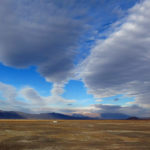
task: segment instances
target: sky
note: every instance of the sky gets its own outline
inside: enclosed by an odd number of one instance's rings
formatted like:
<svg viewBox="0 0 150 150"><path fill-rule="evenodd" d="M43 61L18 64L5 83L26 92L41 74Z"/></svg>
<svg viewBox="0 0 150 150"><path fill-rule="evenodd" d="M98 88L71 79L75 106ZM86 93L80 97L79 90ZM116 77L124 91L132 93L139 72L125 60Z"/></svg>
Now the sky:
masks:
<svg viewBox="0 0 150 150"><path fill-rule="evenodd" d="M120 113L142 117L150 117L150 33L150 0L96 0L31 0L1 0L0 3L0 91L0 110L18 111L34 113L57 112L67 114L72 114L77 113L85 115L94 116L104 113Z"/></svg>

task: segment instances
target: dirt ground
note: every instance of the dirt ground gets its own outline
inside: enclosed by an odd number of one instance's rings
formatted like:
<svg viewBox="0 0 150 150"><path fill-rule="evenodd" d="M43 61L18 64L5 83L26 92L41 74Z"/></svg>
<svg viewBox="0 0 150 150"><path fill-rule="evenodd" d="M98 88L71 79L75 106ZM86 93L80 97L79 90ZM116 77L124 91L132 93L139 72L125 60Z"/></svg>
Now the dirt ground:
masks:
<svg viewBox="0 0 150 150"><path fill-rule="evenodd" d="M0 120L0 150L150 150L150 121L146 120L135 120L137 121L129 120L120 121L102 120L98 121L94 120L84 121L80 121L76 120L72 121L59 121L55 123L51 120L41 121L43 120Z"/></svg>

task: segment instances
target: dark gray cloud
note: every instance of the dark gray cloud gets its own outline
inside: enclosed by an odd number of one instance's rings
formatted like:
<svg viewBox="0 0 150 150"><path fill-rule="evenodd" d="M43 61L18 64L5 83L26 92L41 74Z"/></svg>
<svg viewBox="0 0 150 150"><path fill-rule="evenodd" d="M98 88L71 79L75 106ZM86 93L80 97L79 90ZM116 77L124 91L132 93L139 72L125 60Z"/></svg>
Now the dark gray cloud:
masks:
<svg viewBox="0 0 150 150"><path fill-rule="evenodd" d="M77 49L80 38L85 30L89 33L92 30L97 30L103 26L104 23L111 22L120 17L117 10L121 10L121 4L123 4L123 0L119 4L118 2L110 1L109 4L104 0L104 1L91 0L87 2L86 0L76 1L78 0L64 0L62 1L58 0L54 1L50 0L21 0L1 0L0 11L0 62L8 66L16 67L21 68L27 67L33 65L37 66L37 70L49 81L54 82L58 82L65 81L73 75L72 71L74 67L74 58L77 53ZM103 14L108 15L104 18ZM83 37L86 38L87 34Z"/></svg>
<svg viewBox="0 0 150 150"><path fill-rule="evenodd" d="M131 105L124 106L114 105L94 104L96 105L91 105L84 107L72 107L68 108L68 107L63 109L59 109L60 112L66 113L70 113L74 114L75 113L79 114L88 115L90 114L91 116L95 116L95 115L100 117L102 113L103 114L117 114L115 115L120 114L125 114L130 116L145 117L149 117L150 111L150 109L148 108L143 107L136 105L129 106Z"/></svg>
<svg viewBox="0 0 150 150"><path fill-rule="evenodd" d="M130 97L135 97L136 103L147 106L150 105L150 72L150 27L149 29L150 23L150 0L146 0L138 4L129 11L129 15L124 22L119 28L115 29L115 32L110 35L106 40L101 40L97 42L95 46L92 50L90 55L86 59L81 66L81 77L86 85L89 89L89 93L95 94L95 97L99 98L116 95L117 94L124 94Z"/></svg>
<svg viewBox="0 0 150 150"><path fill-rule="evenodd" d="M0 40L0 60L3 64L14 67L22 68L27 67L33 65L38 66L38 71L49 81L55 82L59 82L67 79L72 74L71 71L74 67L73 63L73 59L75 55L75 49L77 46L77 42L84 29L84 26L82 22L76 19L73 19L71 13L67 13L67 9L66 11L65 8L60 8L52 2L48 3L40 1L24 1L20 2L17 0L13 1L7 0L1 2L0 11L1 12L0 19L0 33L1 31Z"/></svg>
<svg viewBox="0 0 150 150"><path fill-rule="evenodd" d="M137 105L127 106L111 105L96 104L95 106L94 104L95 110L94 112L97 113L101 114L102 113L113 113L118 114L116 113L120 114L123 113L121 114L126 114L131 116L144 117L149 117L150 111L147 107L147 109L139 106Z"/></svg>

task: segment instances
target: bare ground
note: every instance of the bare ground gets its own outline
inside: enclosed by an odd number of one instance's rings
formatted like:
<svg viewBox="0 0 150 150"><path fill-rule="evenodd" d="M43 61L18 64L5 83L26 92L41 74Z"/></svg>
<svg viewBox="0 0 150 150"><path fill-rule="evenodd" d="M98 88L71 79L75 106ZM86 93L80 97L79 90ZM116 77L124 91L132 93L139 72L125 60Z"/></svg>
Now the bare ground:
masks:
<svg viewBox="0 0 150 150"><path fill-rule="evenodd" d="M65 121L61 120L54 124L53 121L47 120L46 121L42 120L0 120L0 150L150 150L150 121L146 120L129 120L119 121L107 120L103 121L103 120L98 121L94 120L84 121L80 121L76 120L72 121Z"/></svg>

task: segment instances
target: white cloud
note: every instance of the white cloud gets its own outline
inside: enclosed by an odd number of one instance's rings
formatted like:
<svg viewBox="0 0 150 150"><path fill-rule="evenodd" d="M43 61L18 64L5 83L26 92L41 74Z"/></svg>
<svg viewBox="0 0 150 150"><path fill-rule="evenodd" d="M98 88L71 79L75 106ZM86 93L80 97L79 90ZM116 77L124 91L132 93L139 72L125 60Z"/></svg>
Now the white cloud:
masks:
<svg viewBox="0 0 150 150"><path fill-rule="evenodd" d="M13 86L5 84L1 82L0 83L0 92L1 92L3 97L4 97L9 101L11 101L12 99L12 101L16 99L17 93L16 88L13 87Z"/></svg>
<svg viewBox="0 0 150 150"><path fill-rule="evenodd" d="M0 84L0 92L1 96L0 103L1 109L6 110L18 110L27 111L30 109L26 108L26 103L22 101L17 99L18 94L16 88L10 85L2 83L1 81Z"/></svg>
<svg viewBox="0 0 150 150"><path fill-rule="evenodd" d="M53 83L53 87L51 91L52 95L60 95L64 93L64 84L66 83L59 84L55 83L54 85Z"/></svg>
<svg viewBox="0 0 150 150"><path fill-rule="evenodd" d="M39 95L38 92L36 92L33 88L29 87L25 87L27 88L23 88L20 92L20 96L21 96L26 100L28 100L29 104L30 102L32 106L32 104L35 105L41 105L39 106L44 105L45 101L44 98Z"/></svg>
<svg viewBox="0 0 150 150"><path fill-rule="evenodd" d="M104 100L100 99L96 99L96 102L102 102Z"/></svg>
<svg viewBox="0 0 150 150"><path fill-rule="evenodd" d="M129 97L135 97L136 102L134 103L147 106L148 105L150 106L150 72L150 37L150 0L145 0L132 8L129 12L129 16L125 20L125 21L119 28L115 29L113 33L105 40L98 40L95 46L91 51L91 54L85 59L81 65L80 72L80 76L88 89L88 92L92 94L97 98L100 98L112 96L119 94L123 94Z"/></svg>
<svg viewBox="0 0 150 150"><path fill-rule="evenodd" d="M25 87L19 91L16 90L16 88L10 85L6 84L0 82L0 90L2 97L0 100L1 109L8 110L22 111L29 112L45 112L47 109L47 112L55 111L59 111L59 109L61 109L67 106L68 106L68 104L76 102L73 100L66 99L58 95L53 95L45 97L40 95L36 90L30 87Z"/></svg>

